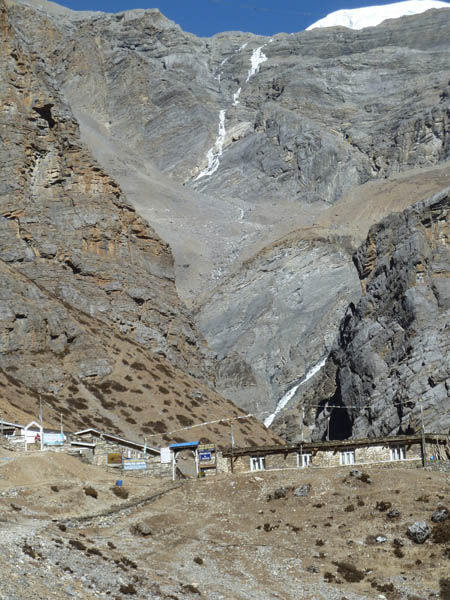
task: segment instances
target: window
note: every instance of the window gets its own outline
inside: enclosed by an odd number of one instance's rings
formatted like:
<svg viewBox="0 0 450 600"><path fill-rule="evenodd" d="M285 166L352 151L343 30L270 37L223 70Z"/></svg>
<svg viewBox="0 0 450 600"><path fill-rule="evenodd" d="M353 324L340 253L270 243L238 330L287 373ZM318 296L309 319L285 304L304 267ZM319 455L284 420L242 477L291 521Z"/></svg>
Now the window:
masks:
<svg viewBox="0 0 450 600"><path fill-rule="evenodd" d="M404 445L394 445L396 446L391 446L390 451L390 455L391 461L398 461L405 460L406 458L406 450Z"/></svg>
<svg viewBox="0 0 450 600"><path fill-rule="evenodd" d="M341 451L340 454L340 464L343 465L350 465L355 464L355 450L353 449L351 450Z"/></svg>
<svg viewBox="0 0 450 600"><path fill-rule="evenodd" d="M265 457L251 457L250 459L250 463L251 471L265 470Z"/></svg>
<svg viewBox="0 0 450 600"><path fill-rule="evenodd" d="M300 467L304 468L310 466L312 462L312 453L310 452L305 452L297 455L298 460L297 462L297 466Z"/></svg>

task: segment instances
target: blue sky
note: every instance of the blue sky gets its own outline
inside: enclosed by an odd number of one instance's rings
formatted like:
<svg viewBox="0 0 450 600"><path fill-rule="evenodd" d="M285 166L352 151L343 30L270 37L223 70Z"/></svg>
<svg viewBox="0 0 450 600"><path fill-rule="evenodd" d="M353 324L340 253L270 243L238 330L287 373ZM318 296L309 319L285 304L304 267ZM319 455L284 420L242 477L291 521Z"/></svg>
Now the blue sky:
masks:
<svg viewBox="0 0 450 600"><path fill-rule="evenodd" d="M366 2L362 0L343 0L339 3L335 0L327 0L320 2L312 0L55 0L60 4L76 10L99 10L109 12L118 12L134 8L159 8L164 15L177 23L185 30L201 36L209 36L219 32L233 30L248 31L263 35L272 35L279 32L291 33L305 29L309 25L331 12L343 8L353 8L392 3L393 0L374 0Z"/></svg>

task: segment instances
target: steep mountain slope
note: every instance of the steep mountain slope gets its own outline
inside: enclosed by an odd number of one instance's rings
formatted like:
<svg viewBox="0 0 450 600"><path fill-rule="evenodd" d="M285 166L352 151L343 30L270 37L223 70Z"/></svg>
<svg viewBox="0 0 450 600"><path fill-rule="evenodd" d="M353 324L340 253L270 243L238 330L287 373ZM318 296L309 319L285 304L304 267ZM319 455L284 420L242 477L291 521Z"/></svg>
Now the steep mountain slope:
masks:
<svg viewBox="0 0 450 600"><path fill-rule="evenodd" d="M58 421L61 412L70 427L93 425L132 435L155 434L154 443L161 443L160 434L196 423L243 414L213 391L213 358L178 296L174 285L173 260L169 248L127 202L116 182L94 161L79 139L77 123L52 83L43 61L33 52L28 52L22 37L11 22L4 2L0 4L0 271L1 275L0 354L2 418L37 417L39 396L47 402L46 422ZM269 434L257 423L241 424L238 436L269 440ZM215 439L228 442L228 428L224 436L214 424ZM203 432L199 429L189 435L197 436Z"/></svg>
<svg viewBox="0 0 450 600"><path fill-rule="evenodd" d="M138 209L174 249L177 287L183 299L195 306L196 319L204 336L219 356L218 389L245 407L272 411L281 395L328 352L348 302L358 302L359 290L350 255L372 224L393 210L398 212L417 199L416 191L405 196L405 182L395 182L387 202L379 193L391 179L419 169L427 169L427 193L434 193L450 183L446 162L449 156L450 9L441 9L386 22L378 27L357 31L338 29L310 31L267 38L237 32L201 39L186 33L156 10L140 10L111 15L63 11L42 0L8 0L11 18L32 49L44 59L51 78L80 122L82 137L105 170L113 175Z"/></svg>
<svg viewBox="0 0 450 600"><path fill-rule="evenodd" d="M292 422L298 422L299 413L304 407L307 415L306 421L315 428L313 434L316 438L366 437L393 434L410 429L421 430L421 407L426 431L448 432L450 425L450 234L449 227L450 187L440 193L407 209L402 213L388 217L371 228L367 238L354 255L363 291L360 302L350 305L340 327L338 339L321 373L312 384L301 389L292 404L297 407L280 417L278 429L291 431L290 435L295 435Z"/></svg>

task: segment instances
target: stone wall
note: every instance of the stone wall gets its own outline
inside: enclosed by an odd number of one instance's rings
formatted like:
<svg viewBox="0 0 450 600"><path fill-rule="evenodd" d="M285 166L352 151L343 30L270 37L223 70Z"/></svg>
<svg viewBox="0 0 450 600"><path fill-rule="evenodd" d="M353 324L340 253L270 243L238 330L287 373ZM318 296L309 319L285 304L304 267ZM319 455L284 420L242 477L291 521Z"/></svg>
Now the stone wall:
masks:
<svg viewBox="0 0 450 600"><path fill-rule="evenodd" d="M321 468L357 465L382 464L394 466L398 464L405 466L411 464L415 466L422 461L420 442L403 446L405 450L405 460L391 460L391 445L380 445L354 448L346 447L339 449L322 449L315 451L305 450L303 454L311 454L311 467ZM299 468L298 463L298 452L292 451L288 453L273 454L265 456L265 470ZM233 472L237 473L251 471L251 455L244 455L233 458ZM345 452L348 458L345 463L340 455ZM350 462L350 452L354 452L354 462ZM228 466L231 471L231 458L226 458Z"/></svg>
<svg viewBox="0 0 450 600"><path fill-rule="evenodd" d="M266 469L276 469L297 468L297 453L290 452L292 453L278 454L268 455L265 461Z"/></svg>
<svg viewBox="0 0 450 600"><path fill-rule="evenodd" d="M228 473L230 469L230 460L227 458L223 457L223 456L222 452L216 452L216 472L219 473Z"/></svg>

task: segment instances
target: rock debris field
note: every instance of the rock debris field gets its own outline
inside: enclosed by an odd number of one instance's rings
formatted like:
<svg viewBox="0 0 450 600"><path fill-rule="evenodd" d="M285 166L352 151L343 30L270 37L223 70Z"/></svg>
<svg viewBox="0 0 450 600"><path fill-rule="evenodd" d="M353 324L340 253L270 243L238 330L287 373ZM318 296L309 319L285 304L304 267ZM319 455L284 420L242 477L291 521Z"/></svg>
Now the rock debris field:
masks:
<svg viewBox="0 0 450 600"><path fill-rule="evenodd" d="M395 600L450 599L450 533L449 504L450 480L448 474L417 469L371 467L361 472L348 468L244 474L182 482L125 475L120 489L114 485L118 474L81 463L78 459L63 454L43 453L28 457L3 451L0 460L0 516L2 531L0 543L1 600L21 600L31 594L36 599L87 599L99 598L249 600L301 600L360 600L368 598Z"/></svg>

